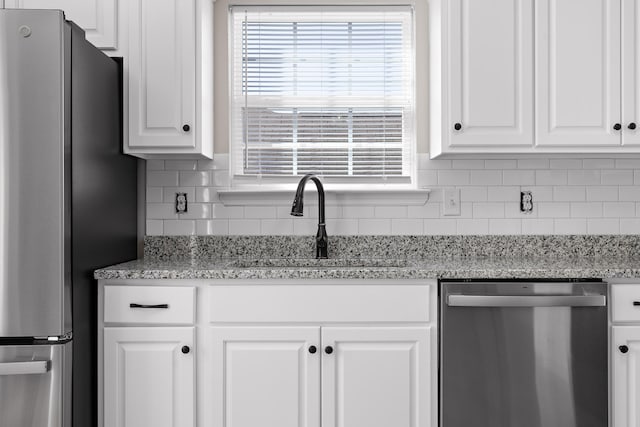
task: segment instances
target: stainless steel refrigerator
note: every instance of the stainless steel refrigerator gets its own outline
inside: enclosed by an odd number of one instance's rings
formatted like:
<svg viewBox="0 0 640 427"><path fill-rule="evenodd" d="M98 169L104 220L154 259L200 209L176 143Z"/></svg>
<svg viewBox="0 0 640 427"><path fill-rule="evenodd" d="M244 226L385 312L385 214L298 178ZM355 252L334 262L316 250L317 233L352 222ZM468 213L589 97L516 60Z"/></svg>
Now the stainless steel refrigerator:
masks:
<svg viewBox="0 0 640 427"><path fill-rule="evenodd" d="M85 40L84 31L66 20L60 11L0 9L0 425L4 427L29 427L90 426L96 424L96 285L92 278L93 269L136 257L136 160L121 154L121 66Z"/></svg>

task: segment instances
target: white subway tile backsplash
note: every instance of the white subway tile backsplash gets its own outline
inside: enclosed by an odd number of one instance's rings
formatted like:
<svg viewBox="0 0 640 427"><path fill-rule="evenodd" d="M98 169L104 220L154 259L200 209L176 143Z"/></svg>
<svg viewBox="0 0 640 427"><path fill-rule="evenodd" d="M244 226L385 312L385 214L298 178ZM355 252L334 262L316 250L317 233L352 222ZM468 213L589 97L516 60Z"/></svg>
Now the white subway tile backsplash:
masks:
<svg viewBox="0 0 640 427"><path fill-rule="evenodd" d="M554 234L566 235L579 234L587 234L587 220L583 218L574 218L570 219L554 219Z"/></svg>
<svg viewBox="0 0 640 427"><path fill-rule="evenodd" d="M432 189L429 201L423 205L382 204L365 206L357 204L348 206L330 204L326 206L327 230L330 235L370 235L541 234L640 234L640 159L589 158L585 159L549 158L429 160L428 154L419 153L417 186ZM290 206L226 206L219 201L218 189L230 187L228 154L216 154L214 160L146 160L146 234L151 235L257 235L261 234L300 235L315 235L317 227L317 204L309 203L305 208L305 218L290 217ZM460 216L442 216L442 191L443 187L456 187L461 193L461 212ZM534 208L531 214L520 213L520 191L532 191ZM187 192L189 211L184 214L176 214L174 202L176 192Z"/></svg>
<svg viewBox="0 0 640 427"><path fill-rule="evenodd" d="M586 188L586 201L618 201L618 186L591 186Z"/></svg>
<svg viewBox="0 0 640 427"><path fill-rule="evenodd" d="M599 185L601 182L601 174L599 170L588 170L585 169L581 170L568 170L568 185Z"/></svg>
<svg viewBox="0 0 640 427"><path fill-rule="evenodd" d="M407 206L377 206L374 211L376 218L407 218Z"/></svg>
<svg viewBox="0 0 640 427"><path fill-rule="evenodd" d="M535 185L536 183L535 172L537 171L531 170L504 170L503 173L503 185Z"/></svg>
<svg viewBox="0 0 640 427"><path fill-rule="evenodd" d="M463 159L458 160L452 160L452 169L465 169L467 170L472 169L483 169L485 165L484 160L477 160Z"/></svg>
<svg viewBox="0 0 640 427"><path fill-rule="evenodd" d="M583 159L569 159L561 158L559 159L550 159L550 163L549 167L552 169L583 169Z"/></svg>
<svg viewBox="0 0 640 427"><path fill-rule="evenodd" d="M494 202L479 202L473 204L473 218L504 218L504 203Z"/></svg>
<svg viewBox="0 0 640 427"><path fill-rule="evenodd" d="M546 235L554 233L554 219L545 219L529 218L527 219L522 219L522 234L529 235Z"/></svg>
<svg viewBox="0 0 640 427"><path fill-rule="evenodd" d="M468 185L470 184L470 172L463 170L438 170L438 185L443 186Z"/></svg>
<svg viewBox="0 0 640 427"><path fill-rule="evenodd" d="M289 235L293 234L293 219L263 219L261 222L261 235Z"/></svg>
<svg viewBox="0 0 640 427"><path fill-rule="evenodd" d="M196 233L199 235L229 235L229 220L214 219L212 220L196 220Z"/></svg>
<svg viewBox="0 0 640 427"><path fill-rule="evenodd" d="M195 225L195 221L191 220L164 220L164 235L192 235L196 233Z"/></svg>
<svg viewBox="0 0 640 427"><path fill-rule="evenodd" d="M162 203L163 201L163 197L164 187L147 187L146 197L146 201L149 203Z"/></svg>
<svg viewBox="0 0 640 427"><path fill-rule="evenodd" d="M489 234L498 235L514 235L521 234L522 230L522 224L521 220L517 219L489 219Z"/></svg>
<svg viewBox="0 0 640 427"><path fill-rule="evenodd" d="M618 219L600 218L597 219L591 218L587 220L587 233L590 234L606 235L613 234L620 234L620 222Z"/></svg>
<svg viewBox="0 0 640 427"><path fill-rule="evenodd" d="M576 218L586 218L603 217L603 206L601 202L574 202L570 204L570 211L571 217Z"/></svg>
<svg viewBox="0 0 640 427"><path fill-rule="evenodd" d="M457 235L457 221L454 219L425 219L423 229L425 235Z"/></svg>
<svg viewBox="0 0 640 427"><path fill-rule="evenodd" d="M488 188L488 196L487 200L491 202L519 202L520 198L520 186L494 186Z"/></svg>
<svg viewBox="0 0 640 427"><path fill-rule="evenodd" d="M257 219L229 219L229 235L261 235L261 220Z"/></svg>
<svg viewBox="0 0 640 427"><path fill-rule="evenodd" d="M164 221L162 220L149 220L149 218L146 222L146 235L163 235L164 233L163 225Z"/></svg>
<svg viewBox="0 0 640 427"><path fill-rule="evenodd" d="M558 185L566 185L568 182L568 170L537 170L536 173L536 180L535 185L541 186Z"/></svg>
<svg viewBox="0 0 640 427"><path fill-rule="evenodd" d="M615 168L615 163L614 159L583 159L583 168L587 170L607 169L611 169Z"/></svg>
<svg viewBox="0 0 640 427"><path fill-rule="evenodd" d="M640 186L620 186L619 189L619 201L633 201L635 202L640 201Z"/></svg>
<svg viewBox="0 0 640 427"><path fill-rule="evenodd" d="M222 204L216 203L212 205L212 213L211 217L215 219L238 219L244 217L244 208L240 206L226 206Z"/></svg>
<svg viewBox="0 0 640 427"><path fill-rule="evenodd" d="M586 190L584 186L558 186L554 188L553 193L554 201L564 202L571 201L586 201Z"/></svg>
<svg viewBox="0 0 640 427"><path fill-rule="evenodd" d="M550 164L549 159L541 159L535 158L533 159L519 159L517 162L517 169L548 169Z"/></svg>
<svg viewBox="0 0 640 427"><path fill-rule="evenodd" d="M401 219L397 218L391 220L391 234L396 235L422 235L423 233L424 220L420 219Z"/></svg>
<svg viewBox="0 0 640 427"><path fill-rule="evenodd" d="M146 185L150 187L178 186L178 171L168 171L148 170L147 173Z"/></svg>
<svg viewBox="0 0 640 427"><path fill-rule="evenodd" d="M509 160L495 159L493 160L485 160L485 169L517 169L517 160Z"/></svg>
<svg viewBox="0 0 640 427"><path fill-rule="evenodd" d="M251 219L274 219L277 217L276 212L276 208L273 206L244 206L244 218Z"/></svg>
<svg viewBox="0 0 640 427"><path fill-rule="evenodd" d="M358 223L358 234L363 235L391 235L391 219L360 219Z"/></svg>
<svg viewBox="0 0 640 427"><path fill-rule="evenodd" d="M603 217L616 218L634 217L636 213L636 203L632 202L603 202Z"/></svg>
<svg viewBox="0 0 640 427"><path fill-rule="evenodd" d="M146 169L147 171L154 170L164 170L164 160L146 160Z"/></svg>
<svg viewBox="0 0 640 427"><path fill-rule="evenodd" d="M488 199L488 191L487 187L477 186L470 186L466 187L461 187L460 190L461 200L468 202L486 202Z"/></svg>
<svg viewBox="0 0 640 427"><path fill-rule="evenodd" d="M489 226L488 219L461 219L457 221L457 234L464 235L485 235L489 233Z"/></svg>
<svg viewBox="0 0 640 427"><path fill-rule="evenodd" d="M632 185L634 181L633 172L632 170L612 170L601 170L601 185Z"/></svg>
<svg viewBox="0 0 640 427"><path fill-rule="evenodd" d="M474 186L485 185L501 185L503 176L502 171L496 170L471 170L470 184Z"/></svg>
<svg viewBox="0 0 640 427"><path fill-rule="evenodd" d="M195 186L193 187L210 186L210 175L209 171L180 171L180 186Z"/></svg>
<svg viewBox="0 0 640 427"><path fill-rule="evenodd" d="M196 171L197 161L195 160L166 160L165 162L164 169L167 170L190 171Z"/></svg>

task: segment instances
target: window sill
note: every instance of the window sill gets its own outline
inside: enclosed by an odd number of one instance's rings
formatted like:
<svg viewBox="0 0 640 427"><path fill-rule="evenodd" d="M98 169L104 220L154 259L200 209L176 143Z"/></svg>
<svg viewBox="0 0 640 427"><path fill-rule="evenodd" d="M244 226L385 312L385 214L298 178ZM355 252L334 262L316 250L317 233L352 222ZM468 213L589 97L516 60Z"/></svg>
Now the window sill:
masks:
<svg viewBox="0 0 640 427"><path fill-rule="evenodd" d="M347 206L386 205L424 205L429 199L430 189L392 189L377 189L325 188L325 203L328 207L332 205ZM290 189L284 188L243 188L219 190L218 195L220 200L224 205L231 206L246 205L261 206L287 205L292 203L295 192L295 187ZM317 204L317 192L314 183L308 183L305 189L305 204Z"/></svg>

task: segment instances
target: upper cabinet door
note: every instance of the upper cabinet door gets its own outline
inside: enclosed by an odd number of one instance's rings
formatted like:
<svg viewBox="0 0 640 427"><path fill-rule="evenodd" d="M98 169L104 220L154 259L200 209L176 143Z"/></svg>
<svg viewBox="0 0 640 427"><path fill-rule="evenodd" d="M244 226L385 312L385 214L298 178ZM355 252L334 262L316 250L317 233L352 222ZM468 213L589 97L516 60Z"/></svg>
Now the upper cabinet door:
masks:
<svg viewBox="0 0 640 427"><path fill-rule="evenodd" d="M640 30L640 0L622 0L622 101L623 109L621 122L623 135L622 141L623 145L640 145Z"/></svg>
<svg viewBox="0 0 640 427"><path fill-rule="evenodd" d="M430 338L431 327L327 327L322 329L322 427L427 427L436 425L435 409L432 405L432 388L437 380L432 374Z"/></svg>
<svg viewBox="0 0 640 427"><path fill-rule="evenodd" d="M450 0L447 7L449 55L448 59L450 74L448 119L442 124L444 135L449 135L449 146L454 147L478 147L526 145L533 145L533 0Z"/></svg>
<svg viewBox="0 0 640 427"><path fill-rule="evenodd" d="M65 12L66 19L73 21L86 31L86 39L99 48L105 50L110 50L117 49L117 9L116 4L117 0L5 0L5 8L34 9L59 9ZM2 4L2 0L0 0L0 8Z"/></svg>
<svg viewBox="0 0 640 427"><path fill-rule="evenodd" d="M196 27L195 0L128 0L129 14L129 58L128 71L129 93L129 147L169 147L194 148L197 123L195 123Z"/></svg>
<svg viewBox="0 0 640 427"><path fill-rule="evenodd" d="M620 37L620 0L537 0L536 5L536 74L537 144L541 146L616 146L621 144L621 105L620 90L621 84Z"/></svg>

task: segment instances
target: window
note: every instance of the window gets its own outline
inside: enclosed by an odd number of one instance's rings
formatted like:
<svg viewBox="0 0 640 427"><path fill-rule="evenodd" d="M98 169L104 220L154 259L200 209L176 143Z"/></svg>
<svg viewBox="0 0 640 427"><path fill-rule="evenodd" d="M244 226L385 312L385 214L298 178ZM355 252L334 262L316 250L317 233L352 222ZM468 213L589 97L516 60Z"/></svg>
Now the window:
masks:
<svg viewBox="0 0 640 427"><path fill-rule="evenodd" d="M269 179L278 182L294 179L306 173L316 173L329 182L353 182L404 183L411 182L415 146L414 111L413 18L410 6L358 7L338 6L233 6L231 10L231 69L232 89L231 112L231 167L234 180Z"/></svg>

